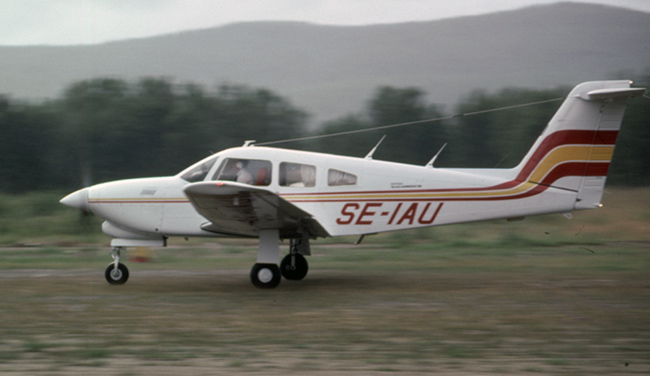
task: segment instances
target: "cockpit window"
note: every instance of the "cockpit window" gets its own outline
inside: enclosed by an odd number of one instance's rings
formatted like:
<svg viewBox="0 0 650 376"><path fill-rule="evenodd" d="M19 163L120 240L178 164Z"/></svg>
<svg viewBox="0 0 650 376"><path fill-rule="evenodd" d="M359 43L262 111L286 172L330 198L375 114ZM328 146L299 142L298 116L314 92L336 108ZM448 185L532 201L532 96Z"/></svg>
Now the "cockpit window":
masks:
<svg viewBox="0 0 650 376"><path fill-rule="evenodd" d="M197 164L191 167L181 174L181 178L189 182L196 182L203 181L210 170L215 163L218 158L217 156L205 161L197 163Z"/></svg>
<svg viewBox="0 0 650 376"><path fill-rule="evenodd" d="M280 164L280 179L279 183L281 186L296 187L314 187L316 182L316 170L315 166L295 163L290 163L284 162Z"/></svg>
<svg viewBox="0 0 650 376"><path fill-rule="evenodd" d="M222 163L214 175L212 180L220 180L235 181L241 183L260 186L268 186L271 181L272 166L271 162L263 160L242 159L234 158L227 158Z"/></svg>
<svg viewBox="0 0 650 376"><path fill-rule="evenodd" d="M334 169L329 169L328 174L328 185L330 186L357 185L357 176L353 174L338 170Z"/></svg>

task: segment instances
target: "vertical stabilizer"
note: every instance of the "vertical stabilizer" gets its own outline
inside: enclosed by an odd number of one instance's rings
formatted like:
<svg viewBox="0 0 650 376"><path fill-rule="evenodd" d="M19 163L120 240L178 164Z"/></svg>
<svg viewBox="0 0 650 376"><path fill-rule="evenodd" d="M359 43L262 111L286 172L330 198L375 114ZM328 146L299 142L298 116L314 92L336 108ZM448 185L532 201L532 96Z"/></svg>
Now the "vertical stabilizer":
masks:
<svg viewBox="0 0 650 376"><path fill-rule="evenodd" d="M518 167L517 180L576 192L575 209L587 209L599 207L609 166L625 109L626 100L643 95L645 88L631 88L630 80L613 81L586 82L575 87L550 121L546 128Z"/></svg>

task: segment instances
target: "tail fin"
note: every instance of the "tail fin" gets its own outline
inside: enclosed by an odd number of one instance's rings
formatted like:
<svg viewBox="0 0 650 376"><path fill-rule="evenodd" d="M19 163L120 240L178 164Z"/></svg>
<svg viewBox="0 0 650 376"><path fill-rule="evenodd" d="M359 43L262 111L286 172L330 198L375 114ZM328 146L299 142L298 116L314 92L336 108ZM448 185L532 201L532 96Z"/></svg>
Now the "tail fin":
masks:
<svg viewBox="0 0 650 376"><path fill-rule="evenodd" d="M645 88L630 88L631 81L603 81L582 83L573 89L551 120L546 128L518 167L517 180L577 192L577 197L574 209L589 209L598 207L603 193L606 177L623 116L627 99L643 95Z"/></svg>

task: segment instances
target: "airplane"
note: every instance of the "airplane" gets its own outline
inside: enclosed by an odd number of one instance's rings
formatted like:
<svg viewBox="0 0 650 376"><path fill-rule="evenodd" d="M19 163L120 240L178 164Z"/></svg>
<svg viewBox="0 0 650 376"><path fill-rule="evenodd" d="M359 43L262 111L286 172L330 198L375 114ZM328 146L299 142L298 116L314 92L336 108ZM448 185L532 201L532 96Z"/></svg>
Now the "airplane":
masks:
<svg viewBox="0 0 650 376"><path fill-rule="evenodd" d="M262 146L257 146L252 142L211 155L174 176L121 180L91 186L71 193L59 201L63 204L103 218L102 231L111 237L111 254L113 259L104 272L109 284L124 284L130 272L120 261L120 252L129 247L165 247L168 237L238 237L259 238L257 259L250 272L251 283L258 288L276 288L283 277L288 280L302 280L308 273L308 264L304 256L311 255L310 241L323 237L356 235L360 242L365 235L430 226L497 219L517 219L532 215L563 213L600 207L606 179L627 100L644 94L645 88L633 88L629 80L586 82L578 85L569 94L520 163L515 168L437 168L433 166L438 153L424 166L399 163L372 159L374 149L364 158L359 158ZM289 239L289 253L280 261L280 243L282 239Z"/></svg>

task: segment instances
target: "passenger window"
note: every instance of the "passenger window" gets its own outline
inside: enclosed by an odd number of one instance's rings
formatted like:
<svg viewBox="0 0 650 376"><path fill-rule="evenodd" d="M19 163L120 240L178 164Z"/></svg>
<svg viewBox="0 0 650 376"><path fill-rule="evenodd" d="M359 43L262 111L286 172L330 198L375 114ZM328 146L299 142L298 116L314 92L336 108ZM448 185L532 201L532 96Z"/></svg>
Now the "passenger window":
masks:
<svg viewBox="0 0 650 376"><path fill-rule="evenodd" d="M279 183L281 186L298 187L314 187L316 184L316 170L315 166L295 163L282 162L280 165L280 178Z"/></svg>
<svg viewBox="0 0 650 376"><path fill-rule="evenodd" d="M268 186L271 181L272 164L269 161L231 158L227 158L223 162L211 180L224 180L259 186Z"/></svg>
<svg viewBox="0 0 650 376"><path fill-rule="evenodd" d="M328 185L333 186L356 185L357 183L357 176L346 172L334 169L329 169L328 174Z"/></svg>

